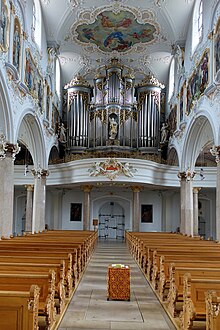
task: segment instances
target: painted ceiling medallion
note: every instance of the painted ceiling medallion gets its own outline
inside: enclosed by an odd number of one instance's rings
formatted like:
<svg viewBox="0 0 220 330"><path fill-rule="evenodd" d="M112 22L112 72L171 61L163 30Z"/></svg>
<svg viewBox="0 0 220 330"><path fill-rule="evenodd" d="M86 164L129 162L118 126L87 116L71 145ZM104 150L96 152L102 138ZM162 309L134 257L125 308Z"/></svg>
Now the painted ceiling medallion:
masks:
<svg viewBox="0 0 220 330"><path fill-rule="evenodd" d="M159 31L157 25L152 22L144 22L143 24L139 23L137 19L134 14L126 10L122 10L116 13L109 10L105 10L98 14L95 20L90 25L88 22L77 26L76 31L78 41L88 44L94 44L102 51L107 53L114 51L121 52L125 52L131 49L135 44L140 43L147 44L153 42L155 38L155 34Z"/></svg>

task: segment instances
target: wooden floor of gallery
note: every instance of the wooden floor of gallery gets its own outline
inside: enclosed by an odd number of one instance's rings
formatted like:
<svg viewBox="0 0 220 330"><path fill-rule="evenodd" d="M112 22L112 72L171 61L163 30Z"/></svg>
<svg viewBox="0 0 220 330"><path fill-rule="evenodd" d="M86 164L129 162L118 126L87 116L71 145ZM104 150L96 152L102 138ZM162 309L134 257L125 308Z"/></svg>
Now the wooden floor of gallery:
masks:
<svg viewBox="0 0 220 330"><path fill-rule="evenodd" d="M161 330L175 329L175 328L151 288L140 269L130 254L128 249L125 243L121 241L107 240L100 240L97 245L86 270L62 320L60 325L59 330L82 329L112 329L116 330L123 329L140 330L138 329ZM130 301L111 300L107 301L107 272L109 264L122 264L130 265L131 273L131 294Z"/></svg>

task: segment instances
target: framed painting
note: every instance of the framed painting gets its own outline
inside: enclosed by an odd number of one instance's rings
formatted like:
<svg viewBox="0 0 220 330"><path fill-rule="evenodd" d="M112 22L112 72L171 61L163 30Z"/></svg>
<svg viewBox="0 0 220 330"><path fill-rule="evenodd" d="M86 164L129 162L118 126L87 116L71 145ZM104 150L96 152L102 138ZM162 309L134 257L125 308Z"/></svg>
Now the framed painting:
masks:
<svg viewBox="0 0 220 330"><path fill-rule="evenodd" d="M71 203L70 210L70 221L81 221L82 217L82 204L80 203Z"/></svg>
<svg viewBox="0 0 220 330"><path fill-rule="evenodd" d="M9 13L8 8L6 4L6 0L2 0L1 2L0 0L0 51L6 52L8 50L9 38L9 24L10 26L9 17Z"/></svg>
<svg viewBox="0 0 220 330"><path fill-rule="evenodd" d="M216 74L220 69L220 17L216 25L214 41L214 73Z"/></svg>
<svg viewBox="0 0 220 330"><path fill-rule="evenodd" d="M145 205L141 205L141 223L153 223L153 205L149 204L143 204Z"/></svg>

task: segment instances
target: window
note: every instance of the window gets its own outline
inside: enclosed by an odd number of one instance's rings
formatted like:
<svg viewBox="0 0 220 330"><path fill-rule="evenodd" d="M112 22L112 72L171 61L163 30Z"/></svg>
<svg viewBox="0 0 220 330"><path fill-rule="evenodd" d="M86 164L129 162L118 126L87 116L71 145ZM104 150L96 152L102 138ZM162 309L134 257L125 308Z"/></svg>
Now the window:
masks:
<svg viewBox="0 0 220 330"><path fill-rule="evenodd" d="M168 100L169 102L174 92L174 63L175 65L174 57L173 57L170 64L169 80L169 89L168 96Z"/></svg>
<svg viewBox="0 0 220 330"><path fill-rule="evenodd" d="M192 53L194 52L202 37L203 27L203 2L202 0L198 0L195 4L193 16L192 36Z"/></svg>
<svg viewBox="0 0 220 330"><path fill-rule="evenodd" d="M35 41L41 51L41 36L42 30L41 23L42 25L41 14L41 9L40 5L39 0L34 0L33 5L33 18L32 22L33 36L34 41Z"/></svg>
<svg viewBox="0 0 220 330"><path fill-rule="evenodd" d="M56 60L56 92L59 98L60 98L60 63L58 57Z"/></svg>

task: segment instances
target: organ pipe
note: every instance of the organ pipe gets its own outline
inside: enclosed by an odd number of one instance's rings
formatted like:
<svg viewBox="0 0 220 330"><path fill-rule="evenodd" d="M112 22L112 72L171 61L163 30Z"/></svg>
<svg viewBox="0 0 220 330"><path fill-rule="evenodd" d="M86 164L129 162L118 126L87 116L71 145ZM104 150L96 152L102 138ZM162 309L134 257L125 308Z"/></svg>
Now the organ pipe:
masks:
<svg viewBox="0 0 220 330"><path fill-rule="evenodd" d="M119 60L114 58L108 66L99 67L93 79L94 87L90 86L88 82L81 76L79 75L64 87L68 90L67 115L68 148L71 152L81 152L86 149L98 149L105 150L109 148L117 148L130 151L139 150L143 152L154 151L158 149L160 129L160 92L163 87L153 76L146 76L139 84L135 86L134 74L132 73L131 69L120 64Z"/></svg>

